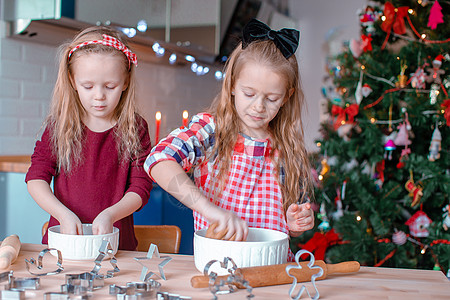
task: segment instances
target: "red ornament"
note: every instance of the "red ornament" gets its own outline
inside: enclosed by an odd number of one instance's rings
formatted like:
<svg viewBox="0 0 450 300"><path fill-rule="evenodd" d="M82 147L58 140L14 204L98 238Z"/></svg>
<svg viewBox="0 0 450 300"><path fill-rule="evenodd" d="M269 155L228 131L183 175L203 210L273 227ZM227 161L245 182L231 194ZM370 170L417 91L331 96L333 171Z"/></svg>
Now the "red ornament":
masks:
<svg viewBox="0 0 450 300"><path fill-rule="evenodd" d="M385 3L384 11L385 21L381 25L382 30L389 34L391 30L398 34L405 34L406 32L405 22L404 19L407 15L409 7L405 6L396 8L389 2Z"/></svg>
<svg viewBox="0 0 450 300"><path fill-rule="evenodd" d="M450 126L450 99L446 99L441 105L441 106L445 107L444 116L445 117L447 126Z"/></svg>
<svg viewBox="0 0 450 300"><path fill-rule="evenodd" d="M410 231L411 235L415 236L416 237L426 237L429 235L428 228L432 221L422 210L418 211L409 219L407 221L405 224L409 226Z"/></svg>
<svg viewBox="0 0 450 300"><path fill-rule="evenodd" d="M371 45L372 39L371 34L367 35L367 36L363 34L361 36L362 44L362 48L364 52L371 51L372 51L372 43Z"/></svg>
<svg viewBox="0 0 450 300"><path fill-rule="evenodd" d="M314 256L316 260L323 260L325 256L325 253L328 247L335 244L339 242L340 238L333 228L324 234L317 231L313 236L307 243L303 245L299 245L302 249L307 250L311 252L315 251ZM302 259L307 259L307 254L301 255Z"/></svg>

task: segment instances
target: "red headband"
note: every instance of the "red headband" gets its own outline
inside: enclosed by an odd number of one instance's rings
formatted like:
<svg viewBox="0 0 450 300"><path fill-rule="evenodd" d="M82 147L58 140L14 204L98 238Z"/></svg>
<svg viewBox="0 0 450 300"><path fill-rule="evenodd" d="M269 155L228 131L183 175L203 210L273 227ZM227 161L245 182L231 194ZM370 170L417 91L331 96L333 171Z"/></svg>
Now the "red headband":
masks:
<svg viewBox="0 0 450 300"><path fill-rule="evenodd" d="M129 62L130 67L132 62L136 67L137 65L137 59L136 54L135 54L122 43L122 42L115 38L111 36L104 34L103 35L103 40L96 40L84 42L76 46L69 52L68 56L68 60L69 60L73 52L82 47L87 45L94 44L102 44L100 45L110 46L124 53L127 57Z"/></svg>

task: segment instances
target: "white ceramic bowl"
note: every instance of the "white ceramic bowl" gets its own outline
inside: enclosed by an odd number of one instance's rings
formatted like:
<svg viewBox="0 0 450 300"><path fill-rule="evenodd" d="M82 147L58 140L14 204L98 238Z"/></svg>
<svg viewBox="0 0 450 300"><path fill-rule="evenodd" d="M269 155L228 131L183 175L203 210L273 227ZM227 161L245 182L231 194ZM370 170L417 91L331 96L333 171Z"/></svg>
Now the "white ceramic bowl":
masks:
<svg viewBox="0 0 450 300"><path fill-rule="evenodd" d="M231 257L236 264L238 268L245 267L270 265L286 263L289 246L288 235L282 232L268 229L256 228L249 228L249 233L246 241L229 241L206 238L206 229L198 230L194 235L194 259L196 268L202 273L205 266L209 261L214 260L223 261L225 257ZM227 270L221 268L219 263L214 263L209 270L215 272L220 275L224 275L228 274Z"/></svg>
<svg viewBox="0 0 450 300"><path fill-rule="evenodd" d="M99 250L103 240L108 240L113 248L113 255L117 254L119 239L119 229L115 227L113 229L113 233L101 235L92 235L92 224L83 224L83 235L78 235L60 234L60 225L55 226L48 228L48 248L55 248L61 251L62 256L64 260L94 260L99 254ZM52 255L56 255L56 251L51 251Z"/></svg>

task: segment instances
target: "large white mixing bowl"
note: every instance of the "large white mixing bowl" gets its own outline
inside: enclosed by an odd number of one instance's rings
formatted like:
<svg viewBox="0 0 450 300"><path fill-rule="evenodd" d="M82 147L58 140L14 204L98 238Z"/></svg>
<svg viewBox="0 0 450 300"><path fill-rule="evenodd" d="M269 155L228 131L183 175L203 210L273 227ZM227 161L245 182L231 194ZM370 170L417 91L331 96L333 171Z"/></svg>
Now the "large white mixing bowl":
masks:
<svg viewBox="0 0 450 300"><path fill-rule="evenodd" d="M119 229L115 227L113 229L113 233L98 235L93 235L92 230L92 224L83 224L83 235L72 235L60 233L60 225L50 227L48 230L48 248L55 248L61 251L63 259L72 260L93 260L99 255L99 251L103 240L109 241L113 250L113 256L117 253L119 241ZM55 251L51 251L52 254L56 254Z"/></svg>
<svg viewBox="0 0 450 300"><path fill-rule="evenodd" d="M249 228L249 233L246 241L230 241L213 239L205 237L206 233L206 229L198 230L194 235L194 259L196 268L202 273L205 266L209 261L214 260L223 261L225 257L231 257L236 264L238 268L245 267L270 265L286 263L288 254L289 244L288 235L282 232L268 229L256 228ZM210 271L213 271L220 275L224 275L228 274L227 270L221 268L219 263L216 263L211 266Z"/></svg>

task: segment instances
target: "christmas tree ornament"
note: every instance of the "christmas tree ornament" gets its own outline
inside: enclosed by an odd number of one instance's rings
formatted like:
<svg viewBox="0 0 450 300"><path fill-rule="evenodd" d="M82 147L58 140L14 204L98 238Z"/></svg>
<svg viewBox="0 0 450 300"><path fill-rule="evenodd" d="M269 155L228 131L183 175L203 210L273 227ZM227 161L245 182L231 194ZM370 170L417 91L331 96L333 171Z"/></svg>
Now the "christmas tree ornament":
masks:
<svg viewBox="0 0 450 300"><path fill-rule="evenodd" d="M430 161L434 161L440 158L441 142L442 139L440 131L439 131L437 122L436 121L436 125L432 135L432 138L430 143L428 159Z"/></svg>
<svg viewBox="0 0 450 300"><path fill-rule="evenodd" d="M411 144L411 140L409 140L409 135L408 135L406 122L402 122L398 127L398 133L394 140L394 144L397 146L407 146Z"/></svg>
<svg viewBox="0 0 450 300"><path fill-rule="evenodd" d="M361 92L364 97L368 97L372 92L373 91L369 84L368 85L367 83L362 86Z"/></svg>
<svg viewBox="0 0 450 300"><path fill-rule="evenodd" d="M381 29L387 33L381 49L383 49L386 47L391 31L397 34L402 35L406 33L405 20L403 19L407 16L409 7L405 6L396 8L390 2L386 2L384 8L383 15L384 13L384 18L382 17L383 21L381 25Z"/></svg>
<svg viewBox="0 0 450 300"><path fill-rule="evenodd" d="M415 72L410 74L411 77L410 78L411 86L414 88L421 89L425 89L426 85L425 86L426 75L424 70L423 67L418 67L416 71Z"/></svg>
<svg viewBox="0 0 450 300"><path fill-rule="evenodd" d="M385 143L384 147L385 151L384 156L385 159L391 160L392 158L392 153L396 148L396 146L393 140L391 139L390 139Z"/></svg>
<svg viewBox="0 0 450 300"><path fill-rule="evenodd" d="M366 32L371 33L375 32L376 30L374 26L374 23L376 19L376 15L373 8L371 6L367 6L364 13L360 18L360 22L362 26L366 28Z"/></svg>
<svg viewBox="0 0 450 300"><path fill-rule="evenodd" d="M436 29L438 24L443 23L444 23L442 11L442 8L438 2L438 0L436 0L431 8L427 26L434 30Z"/></svg>
<svg viewBox="0 0 450 300"><path fill-rule="evenodd" d="M433 83L431 86L430 92L429 94L430 100L430 104L433 105L437 102L437 98L440 92L440 88L439 84Z"/></svg>
<svg viewBox="0 0 450 300"><path fill-rule="evenodd" d="M409 218L405 224L409 226L410 234L415 237L428 237L429 233L428 228L432 222L432 221L422 210L418 210L410 219Z"/></svg>
<svg viewBox="0 0 450 300"><path fill-rule="evenodd" d="M407 239L406 233L402 231L398 231L396 228L395 231L392 237L392 241L395 242L393 243L400 246L406 243Z"/></svg>
<svg viewBox="0 0 450 300"><path fill-rule="evenodd" d="M446 120L446 125L449 126L450 126L450 99L446 99L441 105L444 109L445 107L444 113L444 117Z"/></svg>
<svg viewBox="0 0 450 300"><path fill-rule="evenodd" d="M423 195L423 189L421 185L420 184L416 184L414 183L412 171L410 169L410 179L405 183L405 187L406 189L409 193L409 195L412 199L411 207L413 207L417 205L420 201L420 200Z"/></svg>
<svg viewBox="0 0 450 300"><path fill-rule="evenodd" d="M322 202L320 208L318 216L317 214L318 219L322 220L322 222L318 225L318 229L322 232L328 232L326 231L330 230L330 224L326 213L325 202Z"/></svg>
<svg viewBox="0 0 450 300"><path fill-rule="evenodd" d="M364 52L372 51L372 39L371 34L366 35L362 34L361 37L362 44L361 45Z"/></svg>
<svg viewBox="0 0 450 300"><path fill-rule="evenodd" d="M450 227L450 204L448 204L442 209L444 213L443 212L442 218L443 216L443 228L447 231Z"/></svg>
<svg viewBox="0 0 450 300"><path fill-rule="evenodd" d="M356 39L351 39L349 45L350 50L354 58L359 58L363 51L362 42L360 41L354 40Z"/></svg>
<svg viewBox="0 0 450 300"><path fill-rule="evenodd" d="M400 88L404 88L407 86L408 78L405 74L407 67L406 63L403 61L401 64L401 70L399 75L398 76L398 81L396 82L396 86Z"/></svg>
<svg viewBox="0 0 450 300"><path fill-rule="evenodd" d="M363 97L362 90L362 86L363 72L361 69L360 73L360 77L358 82L357 85L355 92L355 99L357 104L360 105L361 102Z"/></svg>
<svg viewBox="0 0 450 300"><path fill-rule="evenodd" d="M323 180L324 176L329 172L330 168L330 167L327 162L327 158L325 157L324 157L321 162L321 166L322 166L319 177L319 180Z"/></svg>
<svg viewBox="0 0 450 300"><path fill-rule="evenodd" d="M440 68L442 64L442 60L444 59L444 55L439 54L432 62L432 68L426 68L426 69L429 74L426 78L427 83L434 83L438 85L442 84L441 83L441 79L440 76L446 73L445 72L445 71L441 69ZM431 92L430 95L431 97Z"/></svg>

